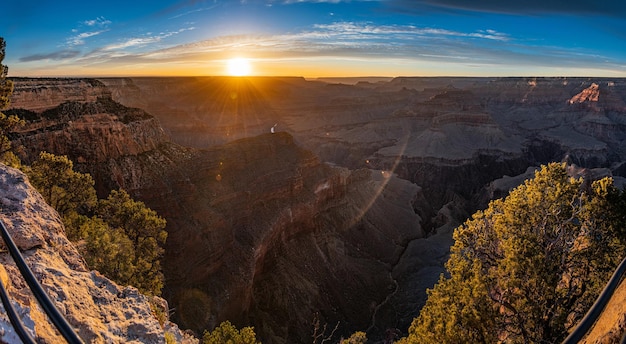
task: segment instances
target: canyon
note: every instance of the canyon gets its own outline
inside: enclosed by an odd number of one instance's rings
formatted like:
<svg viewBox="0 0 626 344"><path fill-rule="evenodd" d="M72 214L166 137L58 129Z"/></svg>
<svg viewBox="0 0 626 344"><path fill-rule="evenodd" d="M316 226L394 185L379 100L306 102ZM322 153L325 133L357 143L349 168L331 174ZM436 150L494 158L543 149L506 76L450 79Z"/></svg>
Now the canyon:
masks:
<svg viewBox="0 0 626 344"><path fill-rule="evenodd" d="M163 263L166 282L164 292L178 324L199 334L228 319L238 326L253 325L263 343L309 343L315 316L332 329L336 324L335 340L360 329L375 341L404 332L425 301L427 291L442 274L455 227L493 198L503 197L543 162L566 161L581 175L610 175L623 187L626 174L626 80L594 78L396 78L389 80L367 80L346 84L296 78L254 78L197 77L191 78L16 79L10 113L24 117L26 124L10 135L22 161L31 163L40 150L69 156L79 170L93 175L99 195L104 196L112 189L123 188L167 219L168 239Z"/></svg>

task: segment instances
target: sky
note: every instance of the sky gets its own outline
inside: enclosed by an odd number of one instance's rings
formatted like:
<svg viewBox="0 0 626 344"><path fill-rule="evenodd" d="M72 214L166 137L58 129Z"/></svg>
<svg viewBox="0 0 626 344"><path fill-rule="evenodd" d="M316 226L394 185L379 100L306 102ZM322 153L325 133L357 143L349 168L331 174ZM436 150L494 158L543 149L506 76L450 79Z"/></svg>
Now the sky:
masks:
<svg viewBox="0 0 626 344"><path fill-rule="evenodd" d="M185 0L179 1L133 0L88 1L4 0L0 10L0 37L4 37L7 44L4 64L9 65L9 76L54 77L91 76L155 76L230 75L229 61L238 58L247 61L250 75L261 76L343 77L358 76L582 76L626 77L626 0L284 0Z"/></svg>

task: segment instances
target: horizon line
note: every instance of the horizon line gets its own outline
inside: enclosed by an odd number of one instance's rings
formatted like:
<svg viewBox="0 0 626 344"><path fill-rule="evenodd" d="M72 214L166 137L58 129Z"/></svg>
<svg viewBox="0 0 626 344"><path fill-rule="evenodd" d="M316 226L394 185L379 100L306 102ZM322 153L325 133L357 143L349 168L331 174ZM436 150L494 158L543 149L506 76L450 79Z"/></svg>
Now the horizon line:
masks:
<svg viewBox="0 0 626 344"><path fill-rule="evenodd" d="M326 79L389 79L412 78L507 78L572 78L577 79L584 78L607 79L626 79L626 76L618 76L612 77L608 76L578 75L489 75L485 76L465 75L410 75L388 76L324 76L312 77L293 75L252 75L242 76L220 75L108 75L104 76L84 75L60 75L56 76L6 76L7 79L102 79L125 78L219 78L242 79L267 78L299 78L307 80Z"/></svg>

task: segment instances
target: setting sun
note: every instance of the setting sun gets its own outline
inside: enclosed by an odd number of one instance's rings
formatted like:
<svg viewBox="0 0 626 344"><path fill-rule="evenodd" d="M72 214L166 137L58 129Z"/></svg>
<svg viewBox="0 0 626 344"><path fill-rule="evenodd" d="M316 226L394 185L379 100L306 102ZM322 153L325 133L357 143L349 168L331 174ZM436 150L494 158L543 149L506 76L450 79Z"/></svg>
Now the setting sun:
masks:
<svg viewBox="0 0 626 344"><path fill-rule="evenodd" d="M229 60L228 59L227 70L228 74L232 76L246 76L250 74L251 70L251 65L248 59L242 58L234 58Z"/></svg>

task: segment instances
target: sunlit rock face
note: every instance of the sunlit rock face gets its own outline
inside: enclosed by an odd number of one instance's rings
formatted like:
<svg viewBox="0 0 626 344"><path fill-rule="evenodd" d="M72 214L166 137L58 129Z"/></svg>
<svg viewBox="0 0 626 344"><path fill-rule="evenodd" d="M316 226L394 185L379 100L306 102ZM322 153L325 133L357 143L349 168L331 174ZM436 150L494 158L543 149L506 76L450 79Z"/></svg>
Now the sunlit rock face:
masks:
<svg viewBox="0 0 626 344"><path fill-rule="evenodd" d="M34 111L39 112L56 107L62 103L70 101L89 102L95 101L100 97L110 97L109 91L104 84L94 79L39 78L35 79L18 78L14 80L14 91L11 98L11 107L16 108L28 109Z"/></svg>
<svg viewBox="0 0 626 344"><path fill-rule="evenodd" d="M99 193L104 197L109 190L119 188L121 184L128 188L134 188L146 184L145 175L151 176L156 171L150 170L152 164L141 162L148 152L156 165L161 160L169 160L168 155L184 154L168 146L169 139L156 119L140 109L127 108L113 101L105 95L92 101L90 97L65 102L41 112L35 112L33 107L15 108L5 111L7 115L17 114L26 120L26 124L10 134L13 144L24 163L31 164L41 151L53 152L58 155L67 155L72 159L78 170L89 173L94 177ZM20 97L24 98L25 90Z"/></svg>
<svg viewBox="0 0 626 344"><path fill-rule="evenodd" d="M25 175L18 171L0 164L0 201L2 210L0 218L24 256L27 264L53 302L85 343L164 343L164 328L152 313L150 304L151 298L139 293L136 288L120 286L94 271L89 271L74 245L67 240L60 217L29 184ZM3 243L0 263L7 273L6 283L12 303L29 332L38 342L51 343L64 342L43 311L30 291ZM20 342L3 309L0 315L0 341L10 343ZM164 324L176 339L186 343L198 343L194 339L183 335L176 325Z"/></svg>

